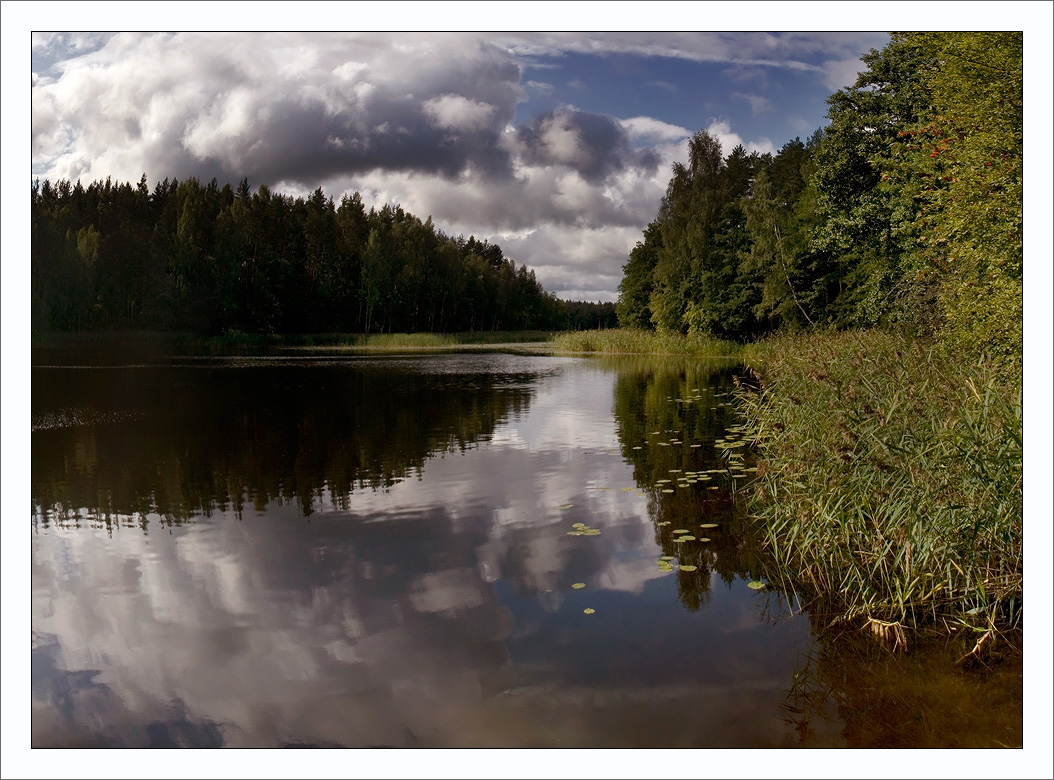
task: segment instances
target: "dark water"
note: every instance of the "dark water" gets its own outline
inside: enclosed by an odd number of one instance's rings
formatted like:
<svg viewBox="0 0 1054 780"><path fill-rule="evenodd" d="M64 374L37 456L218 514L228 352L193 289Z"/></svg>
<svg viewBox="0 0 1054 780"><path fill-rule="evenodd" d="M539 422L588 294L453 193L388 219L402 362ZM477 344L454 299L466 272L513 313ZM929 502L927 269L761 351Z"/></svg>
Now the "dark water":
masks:
<svg viewBox="0 0 1054 780"><path fill-rule="evenodd" d="M898 658L855 637L832 637L778 591L748 588L763 568L733 494L751 479L749 453L738 463L730 365L625 361L489 353L377 357L292 352L256 357L175 356L125 349L107 354L84 348L34 350L32 378L32 739L34 746L753 747L950 747L1021 745L1021 664L964 674L941 651Z"/></svg>

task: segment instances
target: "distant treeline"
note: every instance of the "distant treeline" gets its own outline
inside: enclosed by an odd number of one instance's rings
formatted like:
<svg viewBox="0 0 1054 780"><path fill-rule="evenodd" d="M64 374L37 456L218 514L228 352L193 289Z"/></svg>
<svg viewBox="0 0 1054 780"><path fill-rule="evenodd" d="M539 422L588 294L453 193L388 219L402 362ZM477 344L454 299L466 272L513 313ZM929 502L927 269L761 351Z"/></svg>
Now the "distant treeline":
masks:
<svg viewBox="0 0 1054 780"><path fill-rule="evenodd" d="M804 142L795 138L775 155L748 153L739 145L726 157L717 139L702 131L691 140L687 165L677 164L657 214L625 264L618 309L621 326L696 333L743 341L783 328L892 326L935 337L952 353L1019 360L1022 341L1023 244L1022 201L1023 36L1018 32L895 33L888 47L862 57L867 68L854 85L829 97L829 125Z"/></svg>
<svg viewBox="0 0 1054 780"><path fill-rule="evenodd" d="M343 196L338 206L319 189L307 198L293 198L262 187L252 193L245 179L236 187L194 179L161 181L150 191L145 173L138 183L33 182L32 195L32 325L34 332L115 329L177 331L209 335L222 333L453 332L488 330L559 330L616 327L614 303L565 302L544 291L532 271L505 257L498 245L461 236L453 238L395 205L366 210L358 193Z"/></svg>

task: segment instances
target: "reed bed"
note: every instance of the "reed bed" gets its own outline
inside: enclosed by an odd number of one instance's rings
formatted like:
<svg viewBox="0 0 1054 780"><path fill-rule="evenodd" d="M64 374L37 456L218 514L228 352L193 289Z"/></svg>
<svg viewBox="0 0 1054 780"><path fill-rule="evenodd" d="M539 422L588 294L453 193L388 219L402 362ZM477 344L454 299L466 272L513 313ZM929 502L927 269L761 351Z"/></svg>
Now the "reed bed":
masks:
<svg viewBox="0 0 1054 780"><path fill-rule="evenodd" d="M986 365L947 365L928 345L879 331L782 336L743 348L748 375L738 393L762 467L748 505L776 567L771 578L802 593L836 621L853 621L895 647L905 646L911 633L926 626L977 634L977 650L994 631L1021 626L1023 577L1022 376Z"/></svg>
<svg viewBox="0 0 1054 780"><path fill-rule="evenodd" d="M552 341L553 349L558 352L640 355L660 355L706 357L724 357L737 355L741 349L738 344L695 334L684 335L674 332L660 332L621 328L617 329L574 331L557 334Z"/></svg>
<svg viewBox="0 0 1054 780"><path fill-rule="evenodd" d="M243 347L313 347L358 348L384 350L452 348L462 346L532 343L548 343L553 334L545 331L477 331L457 333L384 333L372 334L350 333L290 334L262 334L228 333L208 338L183 337L185 343L196 343L216 349Z"/></svg>
<svg viewBox="0 0 1054 780"><path fill-rule="evenodd" d="M450 334L428 333L384 333L358 336L350 346L363 347L373 349L413 349L454 347L459 343L456 337Z"/></svg>

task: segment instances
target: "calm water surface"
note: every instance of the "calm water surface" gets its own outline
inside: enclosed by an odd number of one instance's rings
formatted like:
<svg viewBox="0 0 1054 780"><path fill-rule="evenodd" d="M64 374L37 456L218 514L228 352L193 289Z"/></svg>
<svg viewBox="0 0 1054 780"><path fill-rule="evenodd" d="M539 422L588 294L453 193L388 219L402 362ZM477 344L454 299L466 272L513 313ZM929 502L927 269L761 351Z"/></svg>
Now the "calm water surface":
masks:
<svg viewBox="0 0 1054 780"><path fill-rule="evenodd" d="M34 349L32 461L32 733L34 746L660 747L985 746L1021 743L1020 666L981 675L952 674L946 657L894 658L870 648L827 638L780 593L746 586L761 574L756 552L731 499L752 474L739 468L730 390L734 366L718 364L622 361L497 353L369 356L296 352L231 358L78 349Z"/></svg>

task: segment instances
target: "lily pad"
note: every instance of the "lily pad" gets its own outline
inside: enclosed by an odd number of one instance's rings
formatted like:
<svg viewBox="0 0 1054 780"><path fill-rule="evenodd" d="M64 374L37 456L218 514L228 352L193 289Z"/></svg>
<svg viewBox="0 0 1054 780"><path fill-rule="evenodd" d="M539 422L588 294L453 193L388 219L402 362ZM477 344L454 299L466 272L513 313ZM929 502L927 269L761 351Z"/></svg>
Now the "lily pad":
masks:
<svg viewBox="0 0 1054 780"><path fill-rule="evenodd" d="M674 489L665 489L661 492L668 493L673 493L675 492Z"/></svg>
<svg viewBox="0 0 1054 780"><path fill-rule="evenodd" d="M766 588L766 584L760 581L755 580L747 583L747 587L748 587L754 590L760 590Z"/></svg>
<svg viewBox="0 0 1054 780"><path fill-rule="evenodd" d="M672 533L679 534L686 534L688 533L688 529L673 529Z"/></svg>
<svg viewBox="0 0 1054 780"><path fill-rule="evenodd" d="M695 571L699 568L694 565L688 564L686 565L680 565L680 570L688 572Z"/></svg>
<svg viewBox="0 0 1054 780"><path fill-rule="evenodd" d="M595 613L595 609L591 608L586 608L583 610L584 614L593 614Z"/></svg>
<svg viewBox="0 0 1054 780"><path fill-rule="evenodd" d="M705 529L714 528L718 527L718 524L714 523L703 523L705 524L700 524L700 527Z"/></svg>
<svg viewBox="0 0 1054 780"><path fill-rule="evenodd" d="M711 541L710 538L706 537L702 537L697 541L704 542L709 542Z"/></svg>
<svg viewBox="0 0 1054 780"><path fill-rule="evenodd" d="M585 523L579 522L577 522L572 525L572 528L578 529L582 529L587 527Z"/></svg>
<svg viewBox="0 0 1054 780"><path fill-rule="evenodd" d="M585 583L580 582L576 583L575 583L570 586L574 589L580 589L585 587Z"/></svg>
<svg viewBox="0 0 1054 780"><path fill-rule="evenodd" d="M582 535L591 536L600 535L601 531L599 529L591 528L582 531Z"/></svg>
<svg viewBox="0 0 1054 780"><path fill-rule="evenodd" d="M575 504L567 504L559 506L560 509L568 509L572 508Z"/></svg>
<svg viewBox="0 0 1054 780"><path fill-rule="evenodd" d="M670 561L674 560L674 556L671 556L667 555L660 558L660 561Z"/></svg>

